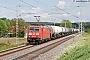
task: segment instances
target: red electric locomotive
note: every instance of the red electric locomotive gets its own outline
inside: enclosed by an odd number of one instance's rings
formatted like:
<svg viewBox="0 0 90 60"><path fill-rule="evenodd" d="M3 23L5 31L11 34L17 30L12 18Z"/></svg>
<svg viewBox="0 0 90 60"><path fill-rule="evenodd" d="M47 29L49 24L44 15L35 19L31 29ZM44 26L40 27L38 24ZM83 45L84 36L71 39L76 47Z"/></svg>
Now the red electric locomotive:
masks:
<svg viewBox="0 0 90 60"><path fill-rule="evenodd" d="M48 39L50 39L50 28L46 26L29 26L28 28L27 41L31 44L38 44Z"/></svg>

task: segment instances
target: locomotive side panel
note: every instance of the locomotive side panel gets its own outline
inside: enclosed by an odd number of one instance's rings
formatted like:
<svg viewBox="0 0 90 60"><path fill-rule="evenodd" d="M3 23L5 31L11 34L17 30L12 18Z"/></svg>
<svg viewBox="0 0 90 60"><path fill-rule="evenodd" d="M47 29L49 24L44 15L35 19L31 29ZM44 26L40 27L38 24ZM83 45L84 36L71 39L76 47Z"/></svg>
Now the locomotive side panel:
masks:
<svg viewBox="0 0 90 60"><path fill-rule="evenodd" d="M42 39L45 39L50 38L50 29L51 28L45 27L43 28L42 29Z"/></svg>
<svg viewBox="0 0 90 60"><path fill-rule="evenodd" d="M50 28L45 26L46 27L42 26L29 26L28 29L28 33L27 40L30 44L35 43L40 43L46 40L46 39L50 39Z"/></svg>

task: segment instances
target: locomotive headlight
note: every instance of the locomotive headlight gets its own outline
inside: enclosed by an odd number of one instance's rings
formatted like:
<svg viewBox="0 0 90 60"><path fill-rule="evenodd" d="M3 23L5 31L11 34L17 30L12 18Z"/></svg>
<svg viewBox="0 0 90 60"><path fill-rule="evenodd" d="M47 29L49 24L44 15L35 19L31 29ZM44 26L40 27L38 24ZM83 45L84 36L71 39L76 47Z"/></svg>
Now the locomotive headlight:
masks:
<svg viewBox="0 0 90 60"><path fill-rule="evenodd" d="M36 35L39 35L39 33L36 33Z"/></svg>
<svg viewBox="0 0 90 60"><path fill-rule="evenodd" d="M29 35L32 35L32 33L29 33Z"/></svg>

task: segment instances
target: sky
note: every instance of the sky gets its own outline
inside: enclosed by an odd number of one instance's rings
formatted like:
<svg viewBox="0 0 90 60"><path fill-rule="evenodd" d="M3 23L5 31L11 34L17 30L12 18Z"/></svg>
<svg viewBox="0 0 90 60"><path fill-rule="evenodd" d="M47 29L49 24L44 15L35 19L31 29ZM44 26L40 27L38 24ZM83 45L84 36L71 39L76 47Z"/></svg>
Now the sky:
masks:
<svg viewBox="0 0 90 60"><path fill-rule="evenodd" d="M10 19L17 18L18 15L18 18L22 18L27 22L37 22L37 19L40 21L41 22L53 22L58 23L62 21L63 19L70 20L72 23L77 22L81 22L79 21L86 22L90 22L90 2L75 2L72 0L0 0L0 18L6 17L6 18ZM37 17L37 18L33 16L39 16L41 17Z"/></svg>

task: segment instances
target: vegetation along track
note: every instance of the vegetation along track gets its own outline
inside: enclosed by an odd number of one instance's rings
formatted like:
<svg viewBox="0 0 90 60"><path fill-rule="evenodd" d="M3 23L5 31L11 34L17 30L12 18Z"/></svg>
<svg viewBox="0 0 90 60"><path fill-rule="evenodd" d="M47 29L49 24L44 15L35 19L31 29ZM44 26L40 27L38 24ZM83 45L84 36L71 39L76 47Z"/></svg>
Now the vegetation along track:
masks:
<svg viewBox="0 0 90 60"><path fill-rule="evenodd" d="M69 36L64 38L60 40L60 39L56 42L53 43L40 48L40 49L35 50L25 55L23 55L23 56L16 59L14 60L32 60L38 57L39 57L39 55L44 53L52 49L61 44L70 39L75 37L75 35L71 35Z"/></svg>
<svg viewBox="0 0 90 60"><path fill-rule="evenodd" d="M30 60L32 60L37 57L41 54L46 52L55 47L68 40L74 37L74 35L69 35L71 36L64 37L60 39L57 39L58 41L51 43L52 42L51 40L50 43L48 42L49 43L45 43L40 45L34 45L36 46L31 45L25 46L20 48L20 47L9 50L1 52L0 53L0 60L14 60L12 59L19 60L27 60L25 59ZM52 40L54 41L56 40Z"/></svg>

